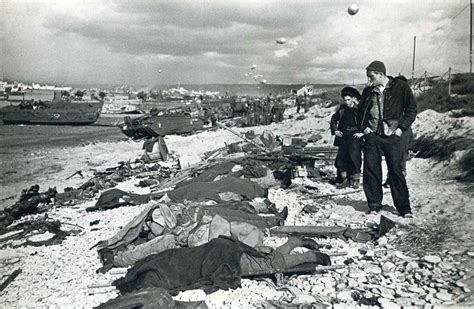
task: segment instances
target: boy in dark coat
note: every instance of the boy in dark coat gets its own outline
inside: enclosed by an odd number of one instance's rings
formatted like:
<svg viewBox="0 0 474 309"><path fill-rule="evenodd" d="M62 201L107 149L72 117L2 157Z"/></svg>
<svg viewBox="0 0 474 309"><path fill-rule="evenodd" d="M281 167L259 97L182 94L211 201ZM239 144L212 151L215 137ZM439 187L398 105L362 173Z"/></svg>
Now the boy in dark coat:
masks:
<svg viewBox="0 0 474 309"><path fill-rule="evenodd" d="M358 134L357 115L357 108L361 95L355 88L349 87L344 87L341 92L341 96L344 100L339 109L332 115L330 123L331 131L332 135L336 135L334 145L339 147L335 165L338 171L339 183L336 184L338 188L350 187L354 188L358 188L360 180L360 173L362 161L361 154L361 139L362 134Z"/></svg>

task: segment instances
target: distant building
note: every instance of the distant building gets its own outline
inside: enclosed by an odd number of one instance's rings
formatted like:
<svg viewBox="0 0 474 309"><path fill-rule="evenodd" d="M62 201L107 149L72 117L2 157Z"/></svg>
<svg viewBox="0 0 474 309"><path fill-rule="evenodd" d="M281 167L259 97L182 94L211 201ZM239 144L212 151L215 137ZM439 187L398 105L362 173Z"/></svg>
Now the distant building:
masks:
<svg viewBox="0 0 474 309"><path fill-rule="evenodd" d="M300 96L313 96L311 95L315 94L315 90L313 85L306 85L301 88L302 89L297 90L297 95Z"/></svg>

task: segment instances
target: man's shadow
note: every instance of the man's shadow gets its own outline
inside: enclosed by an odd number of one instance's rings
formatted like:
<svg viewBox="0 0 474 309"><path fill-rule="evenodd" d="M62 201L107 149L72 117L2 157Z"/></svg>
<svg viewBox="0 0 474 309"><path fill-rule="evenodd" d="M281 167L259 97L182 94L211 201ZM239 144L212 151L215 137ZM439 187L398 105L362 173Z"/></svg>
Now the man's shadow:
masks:
<svg viewBox="0 0 474 309"><path fill-rule="evenodd" d="M348 197L343 197L339 198L335 198L333 201L337 204L343 206L350 206L354 208L357 211L366 213L369 210L367 202L364 200L354 200ZM391 207L388 205L384 204L381 210L379 211L385 211L390 212L395 214L399 214L398 213L395 208Z"/></svg>

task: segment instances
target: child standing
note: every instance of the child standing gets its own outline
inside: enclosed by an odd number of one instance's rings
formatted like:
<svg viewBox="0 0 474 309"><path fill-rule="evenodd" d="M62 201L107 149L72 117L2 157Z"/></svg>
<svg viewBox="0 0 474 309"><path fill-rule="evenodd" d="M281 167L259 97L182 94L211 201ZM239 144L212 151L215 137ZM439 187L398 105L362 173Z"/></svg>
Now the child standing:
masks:
<svg viewBox="0 0 474 309"><path fill-rule="evenodd" d="M361 134L358 134L358 129L356 117L357 113L357 108L361 95L355 88L349 87L344 87L341 91L341 96L343 101L338 110L332 115L330 123L331 132L335 137L334 145L339 147L335 163L335 166L338 171L338 180L336 184L337 188L343 188L347 187L358 188L360 180L360 174L362 162L361 153Z"/></svg>

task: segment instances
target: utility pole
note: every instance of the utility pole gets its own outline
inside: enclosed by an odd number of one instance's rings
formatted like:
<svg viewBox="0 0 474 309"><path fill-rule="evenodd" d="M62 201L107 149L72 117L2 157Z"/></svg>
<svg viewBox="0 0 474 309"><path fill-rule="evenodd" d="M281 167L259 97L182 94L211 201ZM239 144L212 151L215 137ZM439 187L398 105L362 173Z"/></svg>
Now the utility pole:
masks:
<svg viewBox="0 0 474 309"><path fill-rule="evenodd" d="M423 91L427 90L426 89L427 79L427 71L425 71L424 74L424 82Z"/></svg>
<svg viewBox="0 0 474 309"><path fill-rule="evenodd" d="M415 59L416 43L416 36L414 36L414 40L413 55L412 73L412 86L414 83L414 77L415 63Z"/></svg>
<svg viewBox="0 0 474 309"><path fill-rule="evenodd" d="M470 73L472 73L472 22L473 18L472 15L472 11L473 7L472 0L470 2Z"/></svg>
<svg viewBox="0 0 474 309"><path fill-rule="evenodd" d="M451 96L451 67L449 67L448 74L448 95Z"/></svg>

